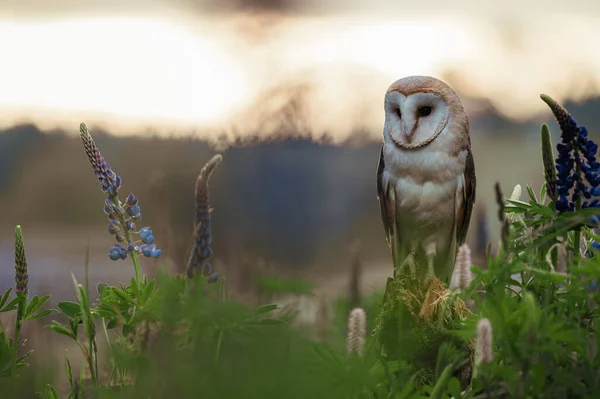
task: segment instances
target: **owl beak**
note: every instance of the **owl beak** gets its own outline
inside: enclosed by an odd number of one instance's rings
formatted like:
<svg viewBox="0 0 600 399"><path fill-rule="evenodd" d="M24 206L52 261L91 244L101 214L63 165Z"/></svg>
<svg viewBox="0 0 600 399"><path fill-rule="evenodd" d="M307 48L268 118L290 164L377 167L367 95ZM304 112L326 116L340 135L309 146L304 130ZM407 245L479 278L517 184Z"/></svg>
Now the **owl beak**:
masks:
<svg viewBox="0 0 600 399"><path fill-rule="evenodd" d="M417 127L417 123L411 123L408 121L403 121L401 124L401 134L405 141L410 144L415 133Z"/></svg>

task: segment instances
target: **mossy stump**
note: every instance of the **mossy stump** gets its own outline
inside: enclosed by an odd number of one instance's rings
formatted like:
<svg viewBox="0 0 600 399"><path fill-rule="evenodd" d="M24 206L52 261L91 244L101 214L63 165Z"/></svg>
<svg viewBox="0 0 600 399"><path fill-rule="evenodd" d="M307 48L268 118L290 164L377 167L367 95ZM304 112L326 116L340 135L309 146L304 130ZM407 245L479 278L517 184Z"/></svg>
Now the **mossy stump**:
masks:
<svg viewBox="0 0 600 399"><path fill-rule="evenodd" d="M458 370L455 374L465 388L468 384L474 359L474 347L472 342L466 343L451 332L452 324L456 321L463 320L471 313L462 299L458 297L436 277L414 276L407 268L405 273L394 273L394 278L388 278L381 310L373 334L381 345L383 354L387 360L400 360L411 366L410 373L418 375L415 381L418 387L429 384L436 385L436 369L439 347L445 342L450 342L458 349L467 353L470 359L467 365Z"/></svg>

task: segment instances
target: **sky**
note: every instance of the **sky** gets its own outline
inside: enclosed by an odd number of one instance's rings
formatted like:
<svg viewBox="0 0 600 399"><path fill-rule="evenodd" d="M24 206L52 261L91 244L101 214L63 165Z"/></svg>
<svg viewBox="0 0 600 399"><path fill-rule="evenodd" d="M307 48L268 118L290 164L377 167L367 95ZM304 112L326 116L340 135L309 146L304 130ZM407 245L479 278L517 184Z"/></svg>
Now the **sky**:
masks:
<svg viewBox="0 0 600 399"><path fill-rule="evenodd" d="M383 96L389 84L407 75L432 75L448 82L462 95L470 113L479 112L477 97L491 102L502 115L520 120L548 111L538 95L545 92L560 101L581 101L600 94L600 49L596 42L600 34L600 6L593 0L564 1L552 0L506 0L501 3L472 0L443 1L325 0L218 0L0 0L0 127L32 121L44 129L61 128L76 132L80 121L120 134L140 133L216 135L222 133L269 133L285 127L316 132L327 131L338 139L359 128L379 134L383 123Z"/></svg>

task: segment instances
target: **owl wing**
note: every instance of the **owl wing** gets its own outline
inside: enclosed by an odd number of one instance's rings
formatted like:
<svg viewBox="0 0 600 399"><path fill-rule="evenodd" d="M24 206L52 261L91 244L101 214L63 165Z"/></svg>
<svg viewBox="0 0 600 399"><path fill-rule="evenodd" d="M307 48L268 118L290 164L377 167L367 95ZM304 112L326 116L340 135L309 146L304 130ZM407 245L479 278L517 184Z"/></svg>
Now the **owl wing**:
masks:
<svg viewBox="0 0 600 399"><path fill-rule="evenodd" d="M394 217L394 205L390 200L388 190L388 182L384 181L383 174L385 167L383 152L383 146L382 144L377 171L377 194L379 201L381 215L388 245L392 246L392 239L395 230L394 225L395 222Z"/></svg>
<svg viewBox="0 0 600 399"><path fill-rule="evenodd" d="M467 149L467 155L465 169L463 176L462 193L458 193L462 198L461 204L456 211L456 239L458 246L465 242L468 230L476 194L476 182L474 161L470 146Z"/></svg>

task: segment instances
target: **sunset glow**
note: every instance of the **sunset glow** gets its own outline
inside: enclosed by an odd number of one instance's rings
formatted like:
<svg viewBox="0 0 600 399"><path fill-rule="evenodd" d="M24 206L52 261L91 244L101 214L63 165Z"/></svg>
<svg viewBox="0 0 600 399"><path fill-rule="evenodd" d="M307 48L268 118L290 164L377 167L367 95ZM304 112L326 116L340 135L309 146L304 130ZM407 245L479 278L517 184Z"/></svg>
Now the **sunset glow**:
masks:
<svg viewBox="0 0 600 399"><path fill-rule="evenodd" d="M490 99L507 116L520 118L544 109L536 97L542 92L549 92L558 99L569 98L578 99L597 94L600 80L600 52L589 52L579 59L570 59L577 48L595 48L589 43L600 25L591 17L568 26L568 17L553 20L550 16L542 22L529 24L512 39L501 32L497 26L464 17L435 15L420 18L386 19L348 15L287 17L255 39L244 24L249 17L198 17L192 20L169 14L138 17L82 16L37 18L30 20L0 20L0 125L5 126L21 121L32 121L44 128L77 126L81 120L103 125L120 133L134 132L142 127L152 126L163 132L187 132L191 129L223 129L234 126L239 130L261 125L266 103L258 100L263 93L273 88L305 82L312 85L304 115L312 128L344 135L356 125L379 131L381 123L380 109L384 91L395 79L412 74L442 75L449 69L458 72L459 92ZM554 24L554 30L545 30L547 24Z"/></svg>

